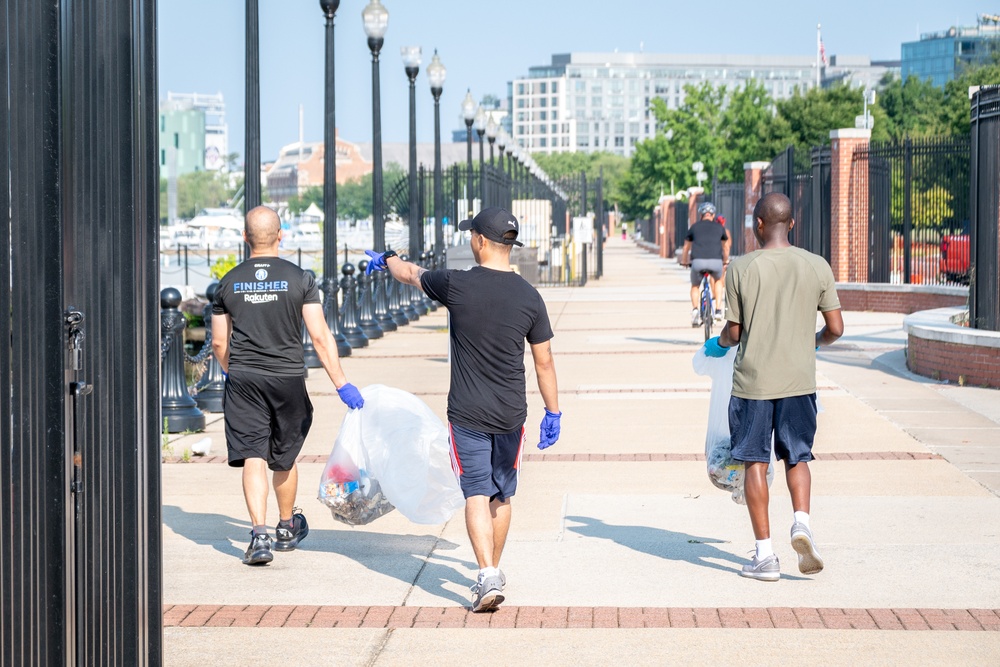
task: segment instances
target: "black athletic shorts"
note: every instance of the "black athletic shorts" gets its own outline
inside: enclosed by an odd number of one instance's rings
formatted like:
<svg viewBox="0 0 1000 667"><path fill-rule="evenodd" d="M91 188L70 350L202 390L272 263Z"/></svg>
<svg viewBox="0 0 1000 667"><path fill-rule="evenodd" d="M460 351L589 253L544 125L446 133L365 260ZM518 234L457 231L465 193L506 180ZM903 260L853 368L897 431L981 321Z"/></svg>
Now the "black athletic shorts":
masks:
<svg viewBox="0 0 1000 667"><path fill-rule="evenodd" d="M287 471L292 468L312 424L313 407L307 394L304 376L275 376L242 371L231 373L226 381L223 403L229 466L242 467L247 458L263 458L272 471Z"/></svg>

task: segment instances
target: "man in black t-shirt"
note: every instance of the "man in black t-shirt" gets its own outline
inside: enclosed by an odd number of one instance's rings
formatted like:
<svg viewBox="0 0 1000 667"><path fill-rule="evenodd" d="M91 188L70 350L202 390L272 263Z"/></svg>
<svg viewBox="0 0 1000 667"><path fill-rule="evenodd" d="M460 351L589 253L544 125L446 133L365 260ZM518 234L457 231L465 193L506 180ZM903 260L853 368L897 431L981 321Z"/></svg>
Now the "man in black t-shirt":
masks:
<svg viewBox="0 0 1000 667"><path fill-rule="evenodd" d="M229 466L244 468L242 476L245 499L253 527L244 563L251 565L269 563L273 558L265 521L268 491L267 468L273 470L273 482L280 515L273 547L279 551L291 551L309 532L304 515L294 507L297 488L296 459L311 426L313 409L306 390L302 336L303 321L313 341L316 352L343 402L353 409L363 407L363 400L357 389L347 381L339 362L336 344L326 323L313 275L277 256L281 238L280 219L271 209L261 206L247 213L243 237L252 250L249 258L228 272L220 281L212 308L212 347L226 377L223 403Z"/></svg>
<svg viewBox="0 0 1000 667"><path fill-rule="evenodd" d="M722 283L724 269L729 260L730 239L724 226L715 222L716 212L715 206L710 202L703 202L698 207L699 221L689 228L682 251L681 265L690 267L692 315L692 326L698 326L702 324L699 307L702 272L709 272L711 286L714 296L714 320L722 321Z"/></svg>
<svg viewBox="0 0 1000 667"><path fill-rule="evenodd" d="M530 344L538 385L545 407L538 446L541 450L555 443L559 435L560 416L555 369L549 341L553 336L544 301L536 290L510 268L511 247L517 244L518 220L503 208L486 208L473 219L460 222L458 229L471 232L471 247L478 266L465 271L447 270L430 271L399 259L392 251L380 254L367 250L372 259L368 270L389 270L396 280L421 288L430 297L445 305L449 310L452 359L448 411L453 463L466 499L465 523L480 570L472 595L473 612L494 610L504 599L505 577L498 567L511 519L510 501L517 485L527 412L524 360L524 340Z"/></svg>

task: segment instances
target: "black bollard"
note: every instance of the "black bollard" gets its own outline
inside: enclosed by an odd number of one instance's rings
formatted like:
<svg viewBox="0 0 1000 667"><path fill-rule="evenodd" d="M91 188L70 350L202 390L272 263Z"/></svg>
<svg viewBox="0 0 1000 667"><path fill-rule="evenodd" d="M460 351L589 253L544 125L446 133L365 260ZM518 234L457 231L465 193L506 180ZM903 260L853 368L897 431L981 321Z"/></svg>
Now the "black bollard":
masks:
<svg viewBox="0 0 1000 667"><path fill-rule="evenodd" d="M368 339L359 324L357 301L356 296L357 282L353 276L355 269L351 263L345 263L341 269L343 276L340 283L344 295L343 304L341 308L342 333L352 348L368 347Z"/></svg>
<svg viewBox="0 0 1000 667"><path fill-rule="evenodd" d="M402 308L402 300L401 296L403 285L393 278L390 272L386 269L385 273L388 307L388 312L396 326L404 326L408 325L410 321Z"/></svg>
<svg viewBox="0 0 1000 667"><path fill-rule="evenodd" d="M324 316L334 338L337 348L338 356L343 358L351 355L351 346L341 331L342 328L337 294L338 286L335 275L333 280L323 279L321 283L321 290L324 294L323 301Z"/></svg>
<svg viewBox="0 0 1000 667"><path fill-rule="evenodd" d="M410 304L414 311L418 317L428 314L429 309L424 300L425 296L422 289L418 287L411 287L410 292ZM423 266L423 261L424 253L421 253L416 259L412 260L420 266Z"/></svg>
<svg viewBox="0 0 1000 667"><path fill-rule="evenodd" d="M303 321L302 328L302 336L304 359L305 368L322 368L322 363L317 354L310 335ZM315 273L310 270L306 271L315 278Z"/></svg>
<svg viewBox="0 0 1000 667"><path fill-rule="evenodd" d="M396 331L398 327L391 314L389 309L388 296L388 285L392 278L388 275L386 271L380 271L372 274L374 306L374 317L380 328L385 332L389 332Z"/></svg>
<svg viewBox="0 0 1000 667"><path fill-rule="evenodd" d="M217 413L223 412L224 379L221 366L215 356L210 352L204 373L195 386L196 391L195 402L202 411ZM206 345L211 345L211 321L214 298L218 288L218 282L213 282L206 288L206 296L209 302L204 309L203 317L206 334Z"/></svg>
<svg viewBox="0 0 1000 667"><path fill-rule="evenodd" d="M414 294L414 287L408 284L399 283L398 286L400 302L400 309L407 319L411 322L418 320L420 315L413 304ZM410 258L405 254L401 256L402 260L408 262Z"/></svg>
<svg viewBox="0 0 1000 667"><path fill-rule="evenodd" d="M165 348L167 352L162 356L161 399L161 415L165 422L164 431L171 433L190 431L199 432L205 429L205 417L187 390L185 375L185 354L183 337L186 321L178 307L182 299L181 293L176 288L165 288L161 293L161 350Z"/></svg>
<svg viewBox="0 0 1000 667"><path fill-rule="evenodd" d="M369 340L384 337L384 332L375 319L374 312L373 282L372 277L366 274L366 268L369 260L361 260L358 265L357 290L359 294L358 299L358 313L359 325L365 335Z"/></svg>

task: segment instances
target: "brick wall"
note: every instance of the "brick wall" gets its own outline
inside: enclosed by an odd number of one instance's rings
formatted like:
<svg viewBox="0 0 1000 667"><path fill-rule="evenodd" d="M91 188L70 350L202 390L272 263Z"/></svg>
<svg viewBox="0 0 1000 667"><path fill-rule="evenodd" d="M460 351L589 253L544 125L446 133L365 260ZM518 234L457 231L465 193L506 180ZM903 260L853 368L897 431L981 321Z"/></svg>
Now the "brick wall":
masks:
<svg viewBox="0 0 1000 667"><path fill-rule="evenodd" d="M911 333L908 338L907 359L907 366L913 372L926 377L974 386L987 386L993 388L1000 388L1000 348L970 345L926 339L915 336Z"/></svg>
<svg viewBox="0 0 1000 667"><path fill-rule="evenodd" d="M968 288L952 287L848 283L836 285L843 310L856 311L890 312L908 314L931 309L966 305L968 298Z"/></svg>

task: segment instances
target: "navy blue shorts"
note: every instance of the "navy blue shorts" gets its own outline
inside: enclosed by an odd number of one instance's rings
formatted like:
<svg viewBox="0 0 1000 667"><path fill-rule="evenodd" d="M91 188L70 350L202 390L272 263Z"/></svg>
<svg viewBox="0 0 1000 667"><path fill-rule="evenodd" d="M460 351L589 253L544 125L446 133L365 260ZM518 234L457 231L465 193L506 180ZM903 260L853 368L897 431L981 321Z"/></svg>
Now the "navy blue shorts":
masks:
<svg viewBox="0 0 1000 667"><path fill-rule="evenodd" d="M243 468L246 458L263 458L272 471L287 471L292 469L312 424L313 407L307 394L304 376L273 376L243 371L230 372L225 384L223 400L225 430L229 466Z"/></svg>
<svg viewBox="0 0 1000 667"><path fill-rule="evenodd" d="M753 400L731 396L729 407L729 420L731 435L732 455L735 460L750 462L769 462L770 458L773 432L775 457L792 465L813 460L811 452L817 427L817 415L816 394L765 400Z"/></svg>
<svg viewBox="0 0 1000 667"><path fill-rule="evenodd" d="M505 501L514 495L517 486L521 456L525 435L524 427L513 432L498 434L480 432L454 424L449 424L450 439L452 448L452 463L465 498L476 496L486 496L493 500Z"/></svg>

